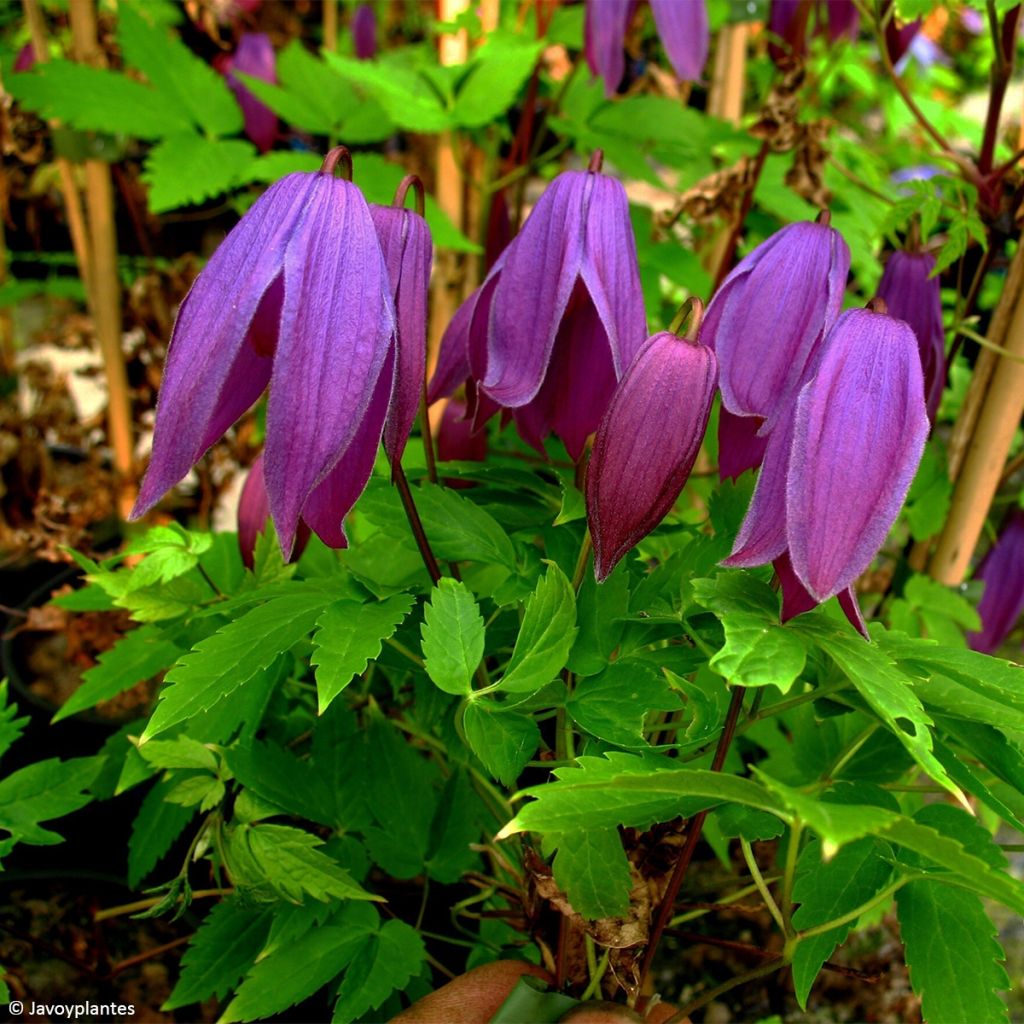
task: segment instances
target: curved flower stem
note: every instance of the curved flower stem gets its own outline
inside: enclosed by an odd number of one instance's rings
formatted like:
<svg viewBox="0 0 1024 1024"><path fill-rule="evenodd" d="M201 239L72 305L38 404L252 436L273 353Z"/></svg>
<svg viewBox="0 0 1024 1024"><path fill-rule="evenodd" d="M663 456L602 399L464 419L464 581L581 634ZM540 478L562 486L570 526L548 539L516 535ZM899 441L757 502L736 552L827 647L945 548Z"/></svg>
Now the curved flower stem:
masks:
<svg viewBox="0 0 1024 1024"><path fill-rule="evenodd" d="M415 174L409 174L404 177L397 187L392 205L397 208L404 208L407 196L410 187L414 192L415 202L415 212L421 217L425 216L425 190L421 178Z"/></svg>
<svg viewBox="0 0 1024 1024"><path fill-rule="evenodd" d="M592 547L592 540L589 529L585 530L572 581L573 590L578 593L583 581Z"/></svg>
<svg viewBox="0 0 1024 1024"><path fill-rule="evenodd" d="M642 990L663 932L671 917L674 905L700 837L708 811L700 811L689 823L686 840L659 908L644 955L636 988ZM717 772L721 770L734 734L746 691L744 687L736 686L733 691L727 715L710 770ZM685 1016L678 1017L680 1021L685 1020Z"/></svg>
<svg viewBox="0 0 1024 1024"><path fill-rule="evenodd" d="M442 576L437 560L433 553L427 538L406 477L400 463L396 460L393 464L393 477L401 498L413 535L427 571L435 585L439 582Z"/></svg>
<svg viewBox="0 0 1024 1024"><path fill-rule="evenodd" d="M987 175L992 169L1001 113L1008 85L1014 69L1014 60L1020 12L1019 6L1008 11L1001 27L994 0L987 0L987 14L994 48L988 106L982 142L978 160L978 168L982 175Z"/></svg>

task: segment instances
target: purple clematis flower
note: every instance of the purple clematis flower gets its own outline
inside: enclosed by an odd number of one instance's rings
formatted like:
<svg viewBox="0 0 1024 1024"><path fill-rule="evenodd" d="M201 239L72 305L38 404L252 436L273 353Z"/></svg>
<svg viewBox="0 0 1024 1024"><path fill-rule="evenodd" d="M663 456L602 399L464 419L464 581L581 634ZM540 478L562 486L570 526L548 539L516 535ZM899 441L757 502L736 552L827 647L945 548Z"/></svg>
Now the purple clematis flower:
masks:
<svg viewBox="0 0 1024 1024"><path fill-rule="evenodd" d="M681 81L695 81L699 79L707 58L709 42L709 29L705 0L650 0L650 6L658 33L677 78ZM606 97L614 95L623 77L625 69L624 42L637 0L586 0L584 31L585 35L585 55L592 74L604 80Z"/></svg>
<svg viewBox="0 0 1024 1024"><path fill-rule="evenodd" d="M276 85L275 56L269 37L263 33L243 33L240 38L235 53L226 59L217 62L218 69L225 75L226 82L236 96L243 113L245 134L257 147L261 153L270 151L277 136L278 123L276 114L255 97L235 75L236 71Z"/></svg>
<svg viewBox="0 0 1024 1024"><path fill-rule="evenodd" d="M445 333L428 401L449 393L470 376L474 422L479 427L499 406L511 410L522 437L542 451L542 440L551 429L562 438L573 460L581 455L587 436L596 430L618 380L645 339L646 325L636 252L625 191L619 182L600 173L597 154L590 170L562 172L545 191L520 232L495 263L484 282L459 309Z"/></svg>
<svg viewBox="0 0 1024 1024"><path fill-rule="evenodd" d="M371 4L364 3L357 7L352 17L351 28L355 57L360 60L370 60L375 56L377 49L376 26L376 15Z"/></svg>
<svg viewBox="0 0 1024 1024"><path fill-rule="evenodd" d="M770 432L781 412L789 409L802 382L813 372L822 339L839 314L850 264L849 250L839 233L825 222L792 224L781 229L745 257L728 275L709 306L701 338L715 350L719 363L724 408L738 416L760 416L766 420L761 433Z"/></svg>
<svg viewBox="0 0 1024 1024"><path fill-rule="evenodd" d="M393 465L399 461L418 412L421 399L426 363L426 343L429 284L433 251L431 235L423 214L423 185L417 176L408 176L399 187L393 207L371 205L370 210L378 235L390 279L396 315L397 370L394 395L384 432L385 449ZM415 188L418 199L416 212L403 208L406 192L409 187Z"/></svg>
<svg viewBox="0 0 1024 1024"><path fill-rule="evenodd" d="M727 565L752 566L789 556L796 580L815 603L849 590L880 548L899 511L920 460L928 430L922 374L915 335L909 325L884 314L884 304L876 299L872 309L847 310L828 334L816 372L801 389L794 410L772 432L754 497Z"/></svg>
<svg viewBox="0 0 1024 1024"><path fill-rule="evenodd" d="M467 415L467 403L460 399L450 399L443 411L437 434L437 457L439 461L485 461L488 449L488 440L486 431L474 430L472 421ZM445 478L445 485L459 489L473 487L473 482L456 478Z"/></svg>
<svg viewBox="0 0 1024 1024"><path fill-rule="evenodd" d="M808 23L812 14L816 17L815 35L827 31L829 39L833 43L843 36L856 39L859 30L860 16L853 0L771 0L768 27L770 32L782 41L782 45L774 41L769 43L769 52L776 64L783 58L803 56L806 52Z"/></svg>
<svg viewBox="0 0 1024 1024"><path fill-rule="evenodd" d="M759 432L764 420L760 417L735 416L722 405L719 411L718 434L719 462L719 475L721 480L731 479L735 480L746 471L758 468L764 460L768 442L768 438Z"/></svg>
<svg viewBox="0 0 1024 1024"><path fill-rule="evenodd" d="M706 430L717 383L717 363L713 351L701 343L680 338L670 332L660 332L649 339L640 350L618 386L598 430L587 475L586 494L589 526L595 549L595 576L600 583L608 576L622 557L660 522L675 503L690 474Z"/></svg>
<svg viewBox="0 0 1024 1024"><path fill-rule="evenodd" d="M131 517L140 517L174 486L236 419L252 405L269 384L264 474L272 514L284 553L290 554L301 518L330 546L346 546L342 521L368 481L395 387L395 317L388 275L372 217L363 196L351 182L333 176L333 170L348 154L340 147L329 154L320 173L292 173L271 186L247 212L214 253L183 302L174 327L158 403L152 458Z"/></svg>
<svg viewBox="0 0 1024 1024"><path fill-rule="evenodd" d="M968 635L968 643L974 650L992 654L1001 647L1024 611L1024 510L1017 508L1010 513L996 542L983 559L973 577L982 580L985 586L978 610L982 623L982 631Z"/></svg>
<svg viewBox="0 0 1024 1024"><path fill-rule="evenodd" d="M886 302L890 315L909 323L917 338L924 377L925 394L929 420L933 423L941 400L945 379L945 334L943 326L939 278L931 276L936 261L930 253L896 251L889 258L877 290L877 295Z"/></svg>
<svg viewBox="0 0 1024 1024"><path fill-rule="evenodd" d="M263 471L263 452L253 461L242 487L237 513L238 541L243 563L251 570L254 565L254 556L258 535L264 532L271 517L270 508ZM300 523L292 558L297 559L305 548L311 535L309 529L304 523Z"/></svg>

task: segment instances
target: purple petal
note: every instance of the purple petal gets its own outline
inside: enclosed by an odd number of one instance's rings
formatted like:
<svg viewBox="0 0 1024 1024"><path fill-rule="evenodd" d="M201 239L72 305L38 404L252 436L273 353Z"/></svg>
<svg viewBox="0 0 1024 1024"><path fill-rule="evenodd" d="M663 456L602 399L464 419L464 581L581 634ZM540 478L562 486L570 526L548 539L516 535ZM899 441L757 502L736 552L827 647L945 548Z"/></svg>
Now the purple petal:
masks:
<svg viewBox="0 0 1024 1024"><path fill-rule="evenodd" d="M440 461L483 461L487 455L488 441L486 432L474 431L471 420L466 416L468 411L466 402L453 398L446 406L442 415L437 438L437 456Z"/></svg>
<svg viewBox="0 0 1024 1024"><path fill-rule="evenodd" d="M719 475L721 480L736 479L746 471L759 467L763 463L769 439L758 432L764 421L759 417L739 417L729 412L723 405L719 412L718 435L719 461Z"/></svg>
<svg viewBox="0 0 1024 1024"><path fill-rule="evenodd" d="M651 10L659 36L678 79L691 82L699 81L707 57L709 40L708 20L705 0L650 0Z"/></svg>
<svg viewBox="0 0 1024 1024"><path fill-rule="evenodd" d="M860 26L860 14L853 0L827 0L828 18L828 29L829 39L834 42L844 35L851 39L856 39L858 35Z"/></svg>
<svg viewBox="0 0 1024 1024"><path fill-rule="evenodd" d="M909 48L912 41L920 30L922 23L920 19L898 26L896 17L890 17L887 22L885 32L885 42L890 61L895 65L899 62Z"/></svg>
<svg viewBox="0 0 1024 1024"><path fill-rule="evenodd" d="M872 561L897 516L918 465L929 429L915 333L906 323L865 309L845 311L829 334L816 376L804 387L798 399L786 507L790 551L795 571L811 594L820 602L850 586Z"/></svg>
<svg viewBox="0 0 1024 1024"><path fill-rule="evenodd" d="M772 60L777 63L782 57L799 57L804 54L806 47L806 31L809 14L810 0L770 0L770 5L768 27L770 32L781 40L781 44L774 41L769 42L769 50Z"/></svg>
<svg viewBox="0 0 1024 1024"><path fill-rule="evenodd" d="M251 569L254 563L254 554L257 536L264 531L270 516L270 508L263 473L263 456L261 452L250 468L241 491L237 515L239 546L244 564Z"/></svg>
<svg viewBox="0 0 1024 1024"><path fill-rule="evenodd" d="M728 566L749 567L764 564L779 557L787 549L786 522L786 484L793 438L793 416L783 417L769 436L764 459L751 502L730 555L722 564Z"/></svg>
<svg viewBox="0 0 1024 1024"><path fill-rule="evenodd" d="M703 345L682 340L664 331L649 338L622 379L597 432L586 484L588 519L595 548L595 574L599 582L606 578L620 559L661 521L678 497L690 473L706 429L716 385L717 372L715 354Z"/></svg>
<svg viewBox="0 0 1024 1024"><path fill-rule="evenodd" d="M308 215L288 243L284 266L285 294L267 412L265 473L272 511L284 552L290 551L301 512L312 490L325 478L352 441L373 397L384 363L393 346L394 316L388 277L370 212L359 190L349 182L318 173Z"/></svg>
<svg viewBox="0 0 1024 1024"><path fill-rule="evenodd" d="M789 554L787 551L773 562L782 594L782 604L781 619L783 623L818 606L819 602L808 592L794 572ZM851 587L839 593L838 598L841 607L848 620L866 639L870 638L853 589Z"/></svg>
<svg viewBox="0 0 1024 1024"><path fill-rule="evenodd" d="M623 77L625 68L624 45L633 0L586 0L584 29L585 37L585 56L592 75L601 77L605 84L605 97L613 96Z"/></svg>
<svg viewBox="0 0 1024 1024"><path fill-rule="evenodd" d="M506 251L490 310L486 374L482 383L487 392L498 404L511 408L528 404L543 383L560 324L581 269L583 259L584 231L589 197L598 174L570 171L559 175L542 195L517 237Z"/></svg>
<svg viewBox="0 0 1024 1024"><path fill-rule="evenodd" d="M617 376L622 375L646 340L647 326L634 232L630 221L628 197L622 184L616 179L599 174L592 174L593 182L584 213L584 237L581 276L591 296L607 336Z"/></svg>
<svg viewBox="0 0 1024 1024"><path fill-rule="evenodd" d="M423 389L426 359L427 310L432 253L431 235L425 220L412 210L372 205L370 209L388 271L395 306L398 359L395 390L385 432L385 448L392 463L399 461L418 412Z"/></svg>
<svg viewBox="0 0 1024 1024"><path fill-rule="evenodd" d="M246 134L262 153L271 149L277 135L277 116L245 87L231 72L238 71L271 84L276 84L275 54L269 37L263 33L242 33L236 51L226 63L226 82L235 94L243 113Z"/></svg>
<svg viewBox="0 0 1024 1024"><path fill-rule="evenodd" d="M968 642L974 650L992 654L1000 648L1024 611L1024 511L1018 508L1012 512L997 541L984 557L974 575L975 580L983 580L985 587L978 609L982 624L981 632L968 634Z"/></svg>
<svg viewBox="0 0 1024 1024"><path fill-rule="evenodd" d="M282 271L287 243L306 214L318 176L296 173L274 184L256 201L214 253L183 302L174 327L157 406L152 458L131 517L141 516L189 471L210 445L211 424L241 386L255 392L255 376L266 371L242 350L247 346L247 332L269 288Z"/></svg>
<svg viewBox="0 0 1024 1024"><path fill-rule="evenodd" d="M389 351L375 386L370 404L362 418L355 435L333 467L309 495L302 510L302 518L327 546L344 549L348 544L343 522L365 488L373 469L391 399L395 366L394 348Z"/></svg>
<svg viewBox="0 0 1024 1024"><path fill-rule="evenodd" d="M744 259L730 275L720 297L711 302L711 327L701 331L701 338L713 346L719 359L723 401L728 410L738 415L765 417L770 423L791 404L796 391L813 369L822 337L839 313L849 267L849 249L835 229L814 223L796 223L783 228Z"/></svg>
<svg viewBox="0 0 1024 1024"><path fill-rule="evenodd" d="M907 322L913 329L917 338L923 373L929 419L933 422L940 403L945 381L945 335L942 319L942 308L939 278L930 276L935 266L934 256L924 252L916 253L897 251L889 257L876 294L886 301L889 315Z"/></svg>
<svg viewBox="0 0 1024 1024"><path fill-rule="evenodd" d="M370 4L360 4L356 9L352 18L351 27L355 57L360 60L368 60L374 57L377 49L376 26L376 18L373 8Z"/></svg>

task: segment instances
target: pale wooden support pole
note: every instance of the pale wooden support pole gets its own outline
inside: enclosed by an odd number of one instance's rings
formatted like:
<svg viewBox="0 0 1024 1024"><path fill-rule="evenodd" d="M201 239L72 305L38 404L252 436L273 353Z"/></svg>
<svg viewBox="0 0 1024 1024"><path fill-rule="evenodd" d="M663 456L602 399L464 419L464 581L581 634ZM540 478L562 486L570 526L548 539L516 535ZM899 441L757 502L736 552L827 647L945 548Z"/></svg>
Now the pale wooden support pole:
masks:
<svg viewBox="0 0 1024 1024"><path fill-rule="evenodd" d="M428 334L427 371L429 378L435 366L441 339L445 329L462 301L464 281L464 260L449 249L436 253L435 270L431 284L430 316ZM447 131L440 134L437 141L435 173L435 193L438 205L460 229L464 223L465 183L460 163L455 154L455 134ZM443 33L438 40L440 64L447 66L465 63L468 57L468 37L465 29L455 33ZM452 22L470 6L469 0L438 0L438 17L443 22ZM431 429L436 430L445 403L437 402L430 410Z"/></svg>
<svg viewBox="0 0 1024 1024"><path fill-rule="evenodd" d="M127 379L122 349L121 287L118 272L115 215L110 168L104 161L86 160L85 165L86 203L91 244L93 307L93 316L108 387L108 427L115 468L119 481L118 508L123 517L129 513L135 497L132 421ZM70 0L69 7L73 52L76 60L96 66L103 65L103 56L98 44L96 16L93 0Z"/></svg>
<svg viewBox="0 0 1024 1024"><path fill-rule="evenodd" d="M949 585L958 585L965 575L1004 470L1014 437L1024 411L1024 292L1017 290L1003 344L1008 356L996 356L990 382L957 479L948 516L930 565L930 574L939 582Z"/></svg>
<svg viewBox="0 0 1024 1024"><path fill-rule="evenodd" d="M81 199L70 160L59 156L54 160L57 167L73 250L90 308L92 304L92 264L91 249ZM22 0L36 62L45 63L50 59L48 47L45 20L38 0Z"/></svg>
<svg viewBox="0 0 1024 1024"><path fill-rule="evenodd" d="M337 52L337 47L339 26L338 9L338 0L323 0L322 19L323 40L324 49L330 52Z"/></svg>
<svg viewBox="0 0 1024 1024"><path fill-rule="evenodd" d="M708 114L738 125L741 121L744 89L746 51L749 26L745 23L723 26L720 30L716 51L711 85L708 97Z"/></svg>

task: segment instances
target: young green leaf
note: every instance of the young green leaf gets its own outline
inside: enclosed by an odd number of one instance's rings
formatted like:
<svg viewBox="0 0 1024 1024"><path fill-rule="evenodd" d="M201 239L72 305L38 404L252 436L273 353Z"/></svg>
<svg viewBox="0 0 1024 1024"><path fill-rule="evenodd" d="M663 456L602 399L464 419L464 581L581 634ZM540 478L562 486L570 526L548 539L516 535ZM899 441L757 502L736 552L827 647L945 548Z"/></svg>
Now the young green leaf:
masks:
<svg viewBox="0 0 1024 1024"><path fill-rule="evenodd" d="M241 181L258 152L248 141L208 139L190 131L168 136L150 151L146 158L143 179L149 187L148 204L152 213L161 213L186 205L197 204L228 191Z"/></svg>
<svg viewBox="0 0 1024 1024"><path fill-rule="evenodd" d="M0 781L0 828L9 832L13 841L35 845L55 845L64 841L60 835L43 827L41 823L69 814L89 803L93 798L87 790L102 768L102 760L98 758L78 758L66 761L53 758L31 764L16 771Z"/></svg>
<svg viewBox="0 0 1024 1024"><path fill-rule="evenodd" d="M480 50L458 90L453 111L453 118L460 126L473 128L486 125L508 109L529 77L543 47L543 42L526 42L520 35L504 36L492 35Z"/></svg>
<svg viewBox="0 0 1024 1024"><path fill-rule="evenodd" d="M218 760L213 750L188 736L182 735L170 740L152 741L139 747L142 757L151 765L160 769L197 769L215 773L218 768Z"/></svg>
<svg viewBox="0 0 1024 1024"><path fill-rule="evenodd" d="M887 845L873 838L862 838L845 846L831 859L823 860L821 843L810 842L800 854L792 899L799 905L793 916L794 928L801 930L824 924L856 909L885 888L892 875L891 852ZM792 965L795 992L799 1005L805 1010L810 989L822 966L836 947L844 942L856 922L850 922L827 932L801 941L795 949Z"/></svg>
<svg viewBox="0 0 1024 1024"><path fill-rule="evenodd" d="M477 700L469 703L464 710L463 728L470 748L491 775L508 787L514 786L520 773L537 750L541 740L540 730L531 716L512 710L493 710L489 701Z"/></svg>
<svg viewBox="0 0 1024 1024"><path fill-rule="evenodd" d="M9 700L7 680L2 680L0 684L0 758L5 754L12 744L20 735L29 721L28 716L16 717L19 709L17 704Z"/></svg>
<svg viewBox="0 0 1024 1024"><path fill-rule="evenodd" d="M535 692L551 681L564 666L576 636L576 617L575 594L566 576L556 564L550 563L547 572L539 581L533 593L527 602L524 616L510 662L498 686L505 692Z"/></svg>
<svg viewBox="0 0 1024 1024"><path fill-rule="evenodd" d="M506 531L493 517L466 498L447 488L427 484L417 489L416 501L427 535L438 558L456 561L465 560L499 563L512 571L516 568L515 548Z"/></svg>
<svg viewBox="0 0 1024 1024"><path fill-rule="evenodd" d="M181 972L174 988L162 1009L168 1011L204 1001L212 997L223 999L255 962L267 938L272 915L269 909L250 906L235 898L227 898L211 909L194 935L181 962Z"/></svg>
<svg viewBox="0 0 1024 1024"><path fill-rule="evenodd" d="M316 631L313 636L315 650L311 659L316 671L319 714L323 714L337 696L380 654L382 642L392 636L416 601L410 594L396 594L382 601L362 604L349 600L338 601L326 608L316 620Z"/></svg>
<svg viewBox="0 0 1024 1024"><path fill-rule="evenodd" d="M276 658L309 633L328 599L323 592L312 590L283 598L277 598L247 612L211 636L201 641L167 673L165 688L143 736L144 741L189 718L198 712L210 708L272 664Z"/></svg>
<svg viewBox="0 0 1024 1024"><path fill-rule="evenodd" d="M629 866L618 830L605 828L568 833L549 833L545 835L545 849L558 847L552 866L555 881L565 893L574 910L586 918L594 920L625 915L629 908L629 897L633 883Z"/></svg>
<svg viewBox="0 0 1024 1024"><path fill-rule="evenodd" d="M608 665L611 654L620 643L626 624L620 620L627 616L629 608L629 580L626 564L621 563L600 586L592 573L586 573L577 597L577 618L579 631L566 666L578 676L590 676L601 672Z"/></svg>
<svg viewBox="0 0 1024 1024"><path fill-rule="evenodd" d="M463 582L444 577L432 591L431 598L424 609L424 622L421 627L422 645L426 670L432 681L444 692L461 696L471 694L473 675L483 655L485 639L483 619L473 595Z"/></svg>
<svg viewBox="0 0 1024 1024"><path fill-rule="evenodd" d="M166 798L175 786L174 780L163 779L157 782L147 794L133 823L128 846L128 881L130 886L135 887L149 874L187 826L195 814L195 809L171 803Z"/></svg>

